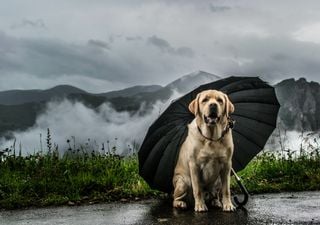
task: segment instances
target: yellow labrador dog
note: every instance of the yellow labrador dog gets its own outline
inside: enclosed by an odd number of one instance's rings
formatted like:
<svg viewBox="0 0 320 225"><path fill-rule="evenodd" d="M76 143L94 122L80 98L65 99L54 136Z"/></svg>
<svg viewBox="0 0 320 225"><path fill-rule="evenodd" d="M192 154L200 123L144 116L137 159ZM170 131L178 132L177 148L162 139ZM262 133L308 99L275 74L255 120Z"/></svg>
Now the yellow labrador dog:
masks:
<svg viewBox="0 0 320 225"><path fill-rule="evenodd" d="M231 201L230 186L230 173L232 166L233 144L232 133L230 127L229 113L234 112L234 107L226 94L216 90L207 90L198 94L196 98L189 104L189 110L195 115L195 119L188 125L188 135L181 147L174 173L173 182L174 190L173 199L174 197L173 205L174 207L183 209L187 207L187 202L194 202L195 205L194 210L198 212L203 212L208 210L205 201L205 193L211 193L215 196L221 189L222 201L218 199L212 202L215 206L222 207L223 211L234 211L235 209Z"/></svg>

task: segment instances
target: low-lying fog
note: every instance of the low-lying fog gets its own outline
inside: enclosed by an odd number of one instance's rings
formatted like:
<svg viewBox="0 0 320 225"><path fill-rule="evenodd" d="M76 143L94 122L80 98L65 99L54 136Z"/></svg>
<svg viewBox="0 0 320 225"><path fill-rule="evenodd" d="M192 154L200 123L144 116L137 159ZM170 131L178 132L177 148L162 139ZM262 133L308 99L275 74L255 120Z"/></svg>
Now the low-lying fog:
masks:
<svg viewBox="0 0 320 225"><path fill-rule="evenodd" d="M79 102L73 102L68 100L48 102L45 112L39 115L34 126L25 131L16 131L12 133L16 139L15 149L18 153L20 142L23 155L30 154L42 150L47 151L46 139L48 127L50 130L52 143L58 145L59 152L63 152L68 149L70 144L72 148L79 149L84 149L101 151L103 142L106 151L116 147L116 154L127 154L132 153L133 149L137 151L137 146L142 143L144 137L149 127L152 123L167 107L171 101L181 96L179 92L175 92L168 101L164 102L159 101L154 104L152 109L146 114L140 114L144 109L143 103L139 111L132 115L128 112L118 112L107 103L103 104L95 110L90 108ZM300 151L301 147L305 150L310 151L320 147L315 138L315 135L311 135L307 132L290 131L286 132L276 129L272 138L268 142L265 149L273 151L278 150ZM13 145L14 140L6 140L1 138L1 149L8 148ZM70 140L69 145L66 140Z"/></svg>
<svg viewBox="0 0 320 225"><path fill-rule="evenodd" d="M106 150L115 146L117 150L117 154L126 154L132 151L133 146L139 145L143 140L148 128L152 123L167 107L171 101L181 96L181 94L175 92L168 101L164 102L159 101L155 103L150 111L146 114L141 113L145 108L143 103L139 111L132 115L128 112L118 112L105 102L95 110L86 106L80 102L73 102L68 100L48 102L45 112L38 116L34 126L25 131L14 131L13 135L16 139L16 152L18 152L20 143L22 151L24 155L30 153L36 152L42 149L47 150L46 140L48 127L50 129L52 144L57 144L60 152L66 151L69 147L67 140L70 140L70 144L73 149L75 139L75 148L87 147L90 149L101 150L103 142ZM1 150L13 146L14 140L4 140L2 137L1 144ZM41 135L41 143L40 140L40 133Z"/></svg>

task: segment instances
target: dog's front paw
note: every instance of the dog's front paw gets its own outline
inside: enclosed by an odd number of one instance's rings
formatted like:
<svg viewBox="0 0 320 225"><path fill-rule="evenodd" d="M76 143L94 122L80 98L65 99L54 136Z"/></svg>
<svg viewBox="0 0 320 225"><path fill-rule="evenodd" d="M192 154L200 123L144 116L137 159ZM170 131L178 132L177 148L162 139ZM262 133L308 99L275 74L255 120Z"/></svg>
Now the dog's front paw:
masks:
<svg viewBox="0 0 320 225"><path fill-rule="evenodd" d="M225 203L223 203L223 211L227 212L231 212L236 210L236 207L231 203L233 202L229 201Z"/></svg>
<svg viewBox="0 0 320 225"><path fill-rule="evenodd" d="M198 212L204 212L208 211L208 209L205 203L203 202L196 202L195 205L195 211Z"/></svg>
<svg viewBox="0 0 320 225"><path fill-rule="evenodd" d="M187 207L187 206L186 202L179 200L175 200L173 203L173 207L181 209L186 209Z"/></svg>

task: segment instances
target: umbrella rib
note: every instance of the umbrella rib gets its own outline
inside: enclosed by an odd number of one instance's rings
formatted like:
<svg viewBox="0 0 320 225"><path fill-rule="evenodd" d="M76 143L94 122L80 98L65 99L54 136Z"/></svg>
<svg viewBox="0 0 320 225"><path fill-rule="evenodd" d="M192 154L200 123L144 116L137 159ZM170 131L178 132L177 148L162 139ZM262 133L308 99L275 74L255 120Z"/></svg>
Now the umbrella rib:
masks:
<svg viewBox="0 0 320 225"><path fill-rule="evenodd" d="M241 101L232 101L232 103L236 106L238 104L261 104L274 107L278 107L280 106L271 102L264 102L260 101L260 102L255 99L251 99L253 100Z"/></svg>
<svg viewBox="0 0 320 225"><path fill-rule="evenodd" d="M235 162L239 165L240 165L241 169L242 168L246 167L235 157L232 157Z"/></svg>
<svg viewBox="0 0 320 225"><path fill-rule="evenodd" d="M248 101L235 101L231 102L234 104L249 103L257 103L262 104L276 106L280 106L273 103L267 102L259 102L255 99L251 101L250 100Z"/></svg>
<svg viewBox="0 0 320 225"><path fill-rule="evenodd" d="M245 136L237 131L235 130L237 129L233 129L233 133L234 132L240 135L244 138L250 142L255 144L256 145L261 149L265 148L263 147L265 146L260 146L259 144Z"/></svg>
<svg viewBox="0 0 320 225"><path fill-rule="evenodd" d="M260 88L253 87L255 88L247 89L248 88L240 90L235 90L228 92L228 95L235 93L244 92L242 91L257 90L262 90L271 89L269 90L273 89L273 87L269 88L271 87L258 87Z"/></svg>
<svg viewBox="0 0 320 225"><path fill-rule="evenodd" d="M178 118L175 119L171 120L170 119L170 123L173 123L183 119L180 118L182 117ZM186 124L189 124L193 119L189 121L185 120L187 121L183 121L185 123L186 122ZM178 124L175 126L184 126L184 124L180 125L182 124ZM165 124L161 126L166 126L166 124Z"/></svg>
<svg viewBox="0 0 320 225"><path fill-rule="evenodd" d="M252 104L252 103L261 105L265 106L266 105L274 107L278 107L279 106L273 103L263 102L259 102L255 100L253 101L233 101L234 106L235 105L240 104ZM251 110L249 111L253 111L255 110Z"/></svg>
<svg viewBox="0 0 320 225"><path fill-rule="evenodd" d="M231 114L238 117L239 117L248 119L256 121L272 127L276 126L274 125L276 124L271 124L267 122L260 120L258 120L258 119L246 116L237 114Z"/></svg>
<svg viewBox="0 0 320 225"><path fill-rule="evenodd" d="M172 144L175 139L180 137L181 138L184 134L185 133L180 134L182 133L176 132L171 139L167 144L165 150L163 152L159 161L160 163L161 161L163 158L168 147L169 145L170 147L171 142ZM160 165L161 164L159 163L156 168L155 170L155 174L157 174L159 169ZM182 143L179 143L179 151L180 149L180 148L182 144ZM181 141L183 142L185 140ZM154 183L154 180L153 181Z"/></svg>
<svg viewBox="0 0 320 225"><path fill-rule="evenodd" d="M226 91L228 95L233 93L249 90L258 90L267 89L271 89L269 85L269 87L267 86L262 86L258 87L254 85L252 86L244 86L240 89L236 89L230 90L230 86L235 86L235 83L231 84L229 84L221 88L220 90L225 91ZM246 81L245 80L241 81L238 82L242 83Z"/></svg>

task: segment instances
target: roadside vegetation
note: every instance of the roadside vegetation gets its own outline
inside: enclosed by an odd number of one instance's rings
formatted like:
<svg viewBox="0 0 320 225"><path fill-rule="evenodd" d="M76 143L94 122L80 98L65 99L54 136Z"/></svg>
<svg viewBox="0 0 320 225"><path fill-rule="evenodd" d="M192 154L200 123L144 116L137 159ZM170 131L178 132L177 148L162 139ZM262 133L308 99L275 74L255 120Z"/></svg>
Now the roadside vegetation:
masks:
<svg viewBox="0 0 320 225"><path fill-rule="evenodd" d="M291 156L283 156L278 153L264 153L258 156L242 171L239 174L248 191L252 194L276 192L303 191L309 191L320 190L320 159L319 150L314 154L299 155L296 159ZM233 183L234 190L238 190L237 184Z"/></svg>
<svg viewBox="0 0 320 225"><path fill-rule="evenodd" d="M0 163L0 208L17 208L29 206L41 206L67 204L71 205L83 202L93 203L97 202L150 197L155 196L158 192L151 190L145 182L138 176L138 162L136 156L121 158L116 155L105 155L75 156L76 157L66 156L60 157L55 154L37 154L24 157L11 155Z"/></svg>
<svg viewBox="0 0 320 225"><path fill-rule="evenodd" d="M51 139L50 130L48 130L46 141L46 151L41 151L25 156L22 155L20 145L17 155L14 143L12 147L0 151L0 208L10 209L34 206L40 206L59 205L63 204L74 205L84 203L92 204L98 202L119 201L127 201L130 199L148 198L161 195L150 188L138 174L138 162L136 154L132 150L129 156L124 157L117 155L115 146L111 146L109 141L99 149L95 143L90 145L90 140L77 148L74 137L66 141L69 147L63 155L60 155L56 145L52 146ZM40 146L42 146L42 142L40 138Z"/></svg>
<svg viewBox="0 0 320 225"><path fill-rule="evenodd" d="M286 130L277 128L273 135L273 145L269 145L270 150L265 150L256 156L239 174L249 192L253 194L258 193L263 193L291 191L309 191L320 190L320 134L317 132L306 132L308 133L301 132L296 142L295 151L289 148L288 138ZM234 190L238 191L237 185L233 182ZM278 149L278 151L274 151L273 149ZM281 127L280 123L277 127Z"/></svg>
<svg viewBox="0 0 320 225"><path fill-rule="evenodd" d="M7 149L0 151L0 209L12 209L33 206L38 206L60 205L64 204L75 205L84 203L89 204L100 202L137 200L146 198L163 197L163 193L151 189L138 174L138 163L136 150L132 150L130 155L123 157L115 154L116 150L114 146L105 150L103 145L99 151L89 149L85 146L77 150L68 139L69 148L64 155L60 155L57 146L52 146L49 130L47 140L47 149L45 153L41 151L23 157L20 149L17 154L14 148ZM302 151L298 154L288 151L284 152L264 152L255 157L244 170L239 173L250 193L260 193L290 191L320 190L320 149L315 138L312 150L307 152ZM236 183L232 181L232 190L237 192L238 188Z"/></svg>

